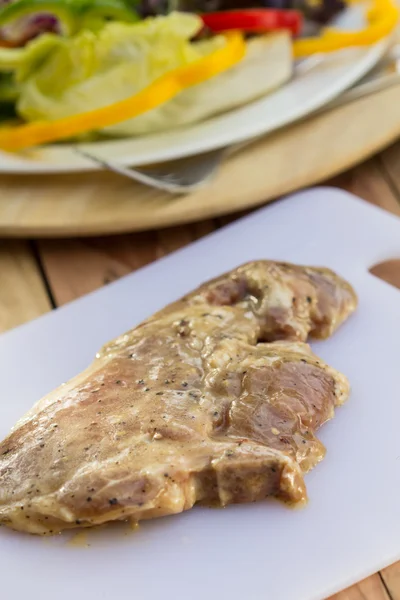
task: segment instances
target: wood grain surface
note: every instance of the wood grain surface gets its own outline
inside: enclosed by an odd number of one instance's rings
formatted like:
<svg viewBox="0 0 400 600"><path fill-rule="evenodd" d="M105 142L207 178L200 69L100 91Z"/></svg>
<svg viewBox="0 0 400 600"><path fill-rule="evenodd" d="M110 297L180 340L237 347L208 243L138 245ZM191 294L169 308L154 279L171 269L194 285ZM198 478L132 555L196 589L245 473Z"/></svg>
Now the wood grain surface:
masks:
<svg viewBox="0 0 400 600"><path fill-rule="evenodd" d="M28 242L16 241L0 241L0 332L16 326L23 322L30 320L50 310L51 306L46 290L45 284L32 247Z"/></svg>
<svg viewBox="0 0 400 600"><path fill-rule="evenodd" d="M191 195L175 197L143 186L118 175L104 172L39 176L0 176L0 235L18 237L99 235L151 229L212 218L259 205L287 193L322 181L364 160L392 142L400 136L400 84L381 92L300 122L250 145L224 162L218 174L209 186ZM394 159L388 159L389 168L395 171Z"/></svg>
<svg viewBox="0 0 400 600"><path fill-rule="evenodd" d="M53 240L40 240L33 242L21 242L13 240L3 240L0 244L0 330L6 330L101 287L218 228L242 215L237 214L222 218L215 218L189 225L113 237ZM400 163L400 143L359 166L324 183L348 190L393 213L400 215L400 173L397 167ZM400 600L400 563L397 563L328 599L330 600ZM374 274L400 287L400 260L400 256L372 269Z"/></svg>

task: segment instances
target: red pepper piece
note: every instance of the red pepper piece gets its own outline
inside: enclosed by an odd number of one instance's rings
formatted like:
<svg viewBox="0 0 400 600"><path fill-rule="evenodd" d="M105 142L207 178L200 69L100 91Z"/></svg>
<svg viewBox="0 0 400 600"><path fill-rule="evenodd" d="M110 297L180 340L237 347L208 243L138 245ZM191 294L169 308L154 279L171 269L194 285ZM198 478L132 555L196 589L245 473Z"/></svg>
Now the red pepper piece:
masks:
<svg viewBox="0 0 400 600"><path fill-rule="evenodd" d="M297 35L301 30L303 22L302 14L298 11L294 10L258 9L251 9L247 10L227 11L201 14L201 17L205 25L211 30L215 32L231 30L240 30L248 32L258 32L260 33L285 29L290 30L293 35Z"/></svg>

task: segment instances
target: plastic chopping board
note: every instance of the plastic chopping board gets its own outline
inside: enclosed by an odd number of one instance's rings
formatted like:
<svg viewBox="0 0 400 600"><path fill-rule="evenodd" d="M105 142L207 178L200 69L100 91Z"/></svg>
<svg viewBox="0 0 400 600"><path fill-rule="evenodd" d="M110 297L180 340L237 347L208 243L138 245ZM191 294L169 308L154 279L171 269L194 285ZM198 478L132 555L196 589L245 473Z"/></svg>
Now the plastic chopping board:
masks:
<svg viewBox="0 0 400 600"><path fill-rule="evenodd" d="M358 311L330 340L313 344L315 351L350 378L353 393L347 405L337 410L336 418L321 429L319 436L328 448L326 459L306 477L310 502L304 509L292 510L274 501L218 509L196 508L181 515L146 522L131 533L126 526L105 528L86 537L90 547L63 536L45 539L0 529L1 598L5 600L98 600L102 599L129 600L214 600L320 600L400 558L400 377L400 293L367 272L370 266L385 259L400 257L400 220L343 192L322 188L308 191L261 210L93 294L0 337L1 392L0 411L0 434L5 435L15 420L41 396L85 367L91 360L99 346L205 280L250 259L266 258L331 267L352 282L361 299Z"/></svg>

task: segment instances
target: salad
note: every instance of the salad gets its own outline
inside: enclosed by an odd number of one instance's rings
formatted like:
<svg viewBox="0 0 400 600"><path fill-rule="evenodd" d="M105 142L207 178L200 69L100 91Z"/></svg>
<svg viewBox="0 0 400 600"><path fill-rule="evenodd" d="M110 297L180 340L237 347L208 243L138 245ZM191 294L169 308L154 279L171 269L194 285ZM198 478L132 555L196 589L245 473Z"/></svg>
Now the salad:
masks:
<svg viewBox="0 0 400 600"><path fill-rule="evenodd" d="M388 35L398 24L398 11L392 0L375 0L368 13L366 28L358 32L339 31L325 26L345 6L342 0L148 0L14 0L0 4L0 114L3 120L0 129L0 148L13 151L49 142L98 136L130 136L165 130L196 122L245 104L269 93L291 78L294 59L316 53L335 51L344 47L371 44Z"/></svg>

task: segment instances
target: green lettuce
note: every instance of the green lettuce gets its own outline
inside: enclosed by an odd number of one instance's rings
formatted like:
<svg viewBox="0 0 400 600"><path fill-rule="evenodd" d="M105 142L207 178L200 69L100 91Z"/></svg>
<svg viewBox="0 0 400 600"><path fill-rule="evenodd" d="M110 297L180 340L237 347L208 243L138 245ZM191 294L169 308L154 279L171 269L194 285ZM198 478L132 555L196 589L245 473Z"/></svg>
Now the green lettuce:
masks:
<svg viewBox="0 0 400 600"><path fill-rule="evenodd" d="M18 97L19 93L18 87L16 83L12 73L0 73L0 103L14 103Z"/></svg>
<svg viewBox="0 0 400 600"><path fill-rule="evenodd" d="M110 22L97 31L84 30L69 38L48 34L29 43L14 63L15 75L19 88L17 111L26 121L53 120L81 113L105 106L134 95L167 72L195 61L226 43L223 36L216 36L211 39L195 42L190 41L202 27L202 20L194 14L172 13L168 16L152 18L133 24ZM120 134L133 134L132 123L143 117L139 117L128 122L122 123L115 130Z"/></svg>

